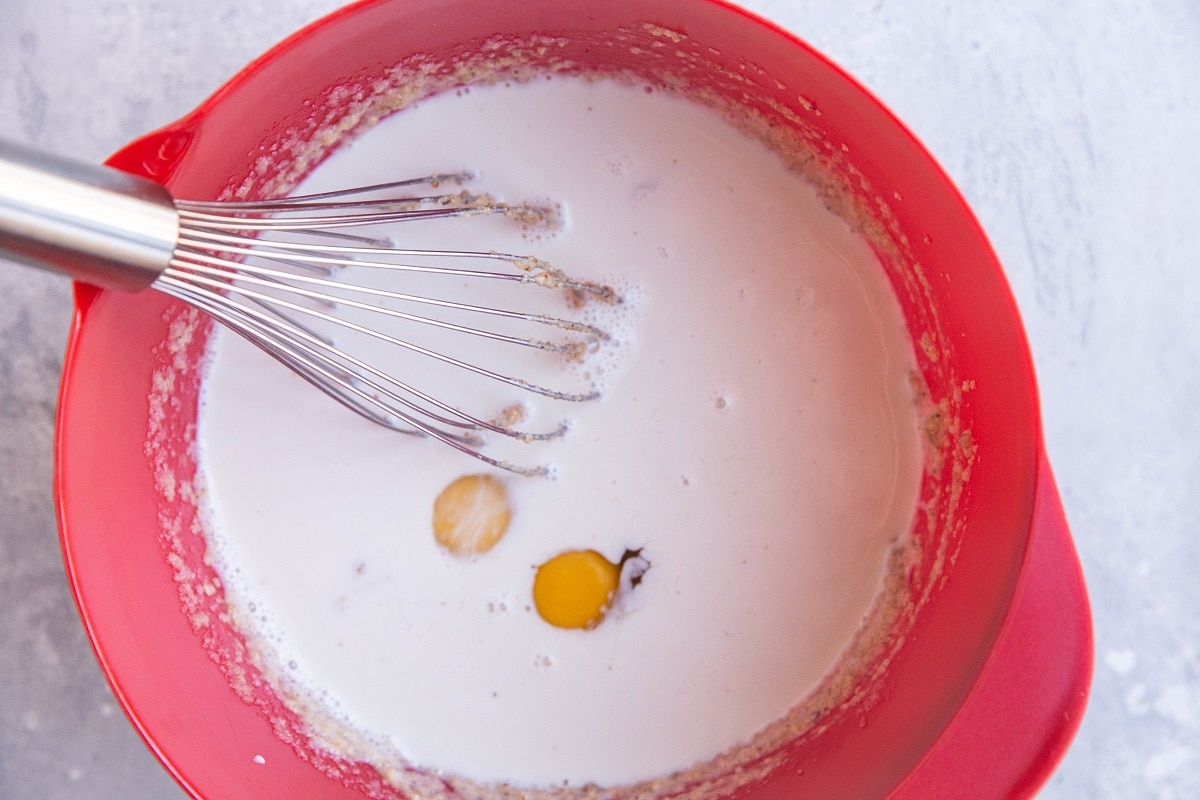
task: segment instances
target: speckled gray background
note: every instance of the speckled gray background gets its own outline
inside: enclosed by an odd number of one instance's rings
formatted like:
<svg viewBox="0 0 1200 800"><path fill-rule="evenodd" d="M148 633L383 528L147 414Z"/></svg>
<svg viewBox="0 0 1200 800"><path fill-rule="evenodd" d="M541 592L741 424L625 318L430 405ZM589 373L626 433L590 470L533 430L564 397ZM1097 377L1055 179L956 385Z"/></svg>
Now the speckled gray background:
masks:
<svg viewBox="0 0 1200 800"><path fill-rule="evenodd" d="M919 0L902 4L862 0L761 0L744 4L801 35L863 81L907 122L952 175L977 212L1007 269L1026 322L1039 373L1048 445L1089 583L1096 621L1097 665L1093 696L1079 738L1041 796L1054 800L1200 797L1200 508L1194 498L1200 483L1200 156L1196 145L1200 127L1200 5L1193 0L1013 0L1003 3ZM0 798L181 798L182 792L155 762L114 703L87 643L68 590L58 549L51 486L53 415L70 301L68 285L53 277L0 264ZM182 115L246 62L299 26L340 5L334 0L0 0L0 135L98 161L133 137Z"/></svg>

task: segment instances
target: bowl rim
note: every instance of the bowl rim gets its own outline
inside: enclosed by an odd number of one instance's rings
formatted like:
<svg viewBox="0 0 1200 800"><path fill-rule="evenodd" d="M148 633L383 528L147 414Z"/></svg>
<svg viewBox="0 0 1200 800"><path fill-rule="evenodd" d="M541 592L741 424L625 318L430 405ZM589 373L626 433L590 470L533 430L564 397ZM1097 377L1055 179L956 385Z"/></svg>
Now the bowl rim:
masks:
<svg viewBox="0 0 1200 800"><path fill-rule="evenodd" d="M76 558L67 463L72 455L68 432L75 423L67 419L82 340L100 292L77 285L56 423L55 493L62 546L69 579L87 634L116 697L146 743L181 784L196 797L203 797L161 745L139 708L140 704L126 688L106 652L105 635L92 616L82 573L90 567ZM110 164L169 184L185 159L190 142L226 104L246 91L252 93L260 74L287 61L297 49L322 32L373 9L402 4L407 0L365 0L339 9L292 34L248 64L190 112L177 121L130 143L108 159ZM943 169L888 107L837 65L789 31L724 0L695 0L692 5L703 5L734 14L780 38L787 46L802 48L881 115L882 121L908 140L910 147L924 160L932 180L942 185L966 234L979 245L999 277L1002 291L996 299L1017 322L1017 348L1027 363L1030 424L1026 430L1029 473L1019 506L1027 510L1026 534L1030 524L1042 436L1032 361L1014 300L1002 276L1002 270L978 220ZM995 597L989 644L973 655L974 667L967 669L955 707L959 705L982 668L1006 615L1024 556L1023 546L1012 561L1010 581ZM525 4L518 0L498 4L512 9ZM919 750L924 752L937 734L931 733L929 742ZM918 752L910 757L910 766L920 759ZM664 3L642 2L647 7Z"/></svg>

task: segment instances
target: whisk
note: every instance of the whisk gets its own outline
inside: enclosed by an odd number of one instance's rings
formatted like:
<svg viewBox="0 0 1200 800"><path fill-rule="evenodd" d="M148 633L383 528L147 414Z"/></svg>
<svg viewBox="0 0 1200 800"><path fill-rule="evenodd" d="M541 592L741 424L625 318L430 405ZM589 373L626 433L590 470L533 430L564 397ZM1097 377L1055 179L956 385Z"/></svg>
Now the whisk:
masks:
<svg viewBox="0 0 1200 800"><path fill-rule="evenodd" d="M617 300L611 288L570 278L539 258L499 252L404 249L342 229L386 223L502 213L528 219L543 213L535 207L510 205L464 191L441 191L470 179L467 173L449 173L332 192L250 202L199 202L174 199L158 184L105 167L83 164L0 141L0 257L59 272L95 286L131 291L153 288L185 302L233 329L338 402L367 419L392 430L429 436L494 466L525 475L544 474L546 467L520 465L482 453L483 435L491 433L526 441L553 439L565 433L565 423L544 432L529 432L512 426L522 415L512 410L493 420L465 411L462 403L416 385L415 376L395 375L340 347L329 333L345 331L526 392L573 403L596 399L595 391L560 391L432 348L380 328L379 321L401 322L577 359L607 338L605 332L590 324L546 314L511 310L351 283L339 277L348 267L472 281L504 281L569 291L575 299ZM536 333L502 331L465 320L475 318L534 326Z"/></svg>

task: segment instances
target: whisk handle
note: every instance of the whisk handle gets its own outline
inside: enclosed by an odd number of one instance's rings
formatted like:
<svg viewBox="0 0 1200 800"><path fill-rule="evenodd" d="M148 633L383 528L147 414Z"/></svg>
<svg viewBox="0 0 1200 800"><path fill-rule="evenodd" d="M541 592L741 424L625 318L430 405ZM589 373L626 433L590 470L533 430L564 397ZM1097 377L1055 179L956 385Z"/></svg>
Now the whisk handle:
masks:
<svg viewBox="0 0 1200 800"><path fill-rule="evenodd" d="M170 194L156 183L110 168L72 161L0 139L0 257L68 275L76 280L107 288L135 291L148 287L169 264L179 236L179 218Z"/></svg>

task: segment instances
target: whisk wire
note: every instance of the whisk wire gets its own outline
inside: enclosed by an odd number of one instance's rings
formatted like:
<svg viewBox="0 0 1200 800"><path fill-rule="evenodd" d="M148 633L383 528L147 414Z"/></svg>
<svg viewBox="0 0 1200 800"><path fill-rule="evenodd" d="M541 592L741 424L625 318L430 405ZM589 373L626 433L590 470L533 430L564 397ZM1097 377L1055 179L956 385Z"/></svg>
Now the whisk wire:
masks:
<svg viewBox="0 0 1200 800"><path fill-rule="evenodd" d="M527 475L544 474L544 467L523 467L478 453L479 440L470 432L486 430L524 441L540 441L559 437L566 431L565 423L550 432L534 433L518 431L475 417L432 396L335 347L319 336L279 314L272 303L269 314L243 305L231 305L220 291L177 278L169 273L163 275L161 290L200 308L289 366L328 395L375 422L400 432L412 432L397 427L391 420L398 419L416 430L503 469ZM458 419L440 415L389 388L386 383ZM435 425L463 428L462 434L448 432ZM381 413L364 410L363 403Z"/></svg>
<svg viewBox="0 0 1200 800"><path fill-rule="evenodd" d="M218 295L202 292L184 284L173 288L171 294L208 313L292 369L301 377L330 397L361 416L398 432L424 434L492 466L526 476L545 475L548 470L545 466L526 467L489 456L479 451L480 441L475 437L450 433L385 403L375 394L364 390L355 384L361 381L369 388L419 412L447 424L458 424L451 420L445 420L369 381L363 381L359 375L352 380L346 378L349 373L328 356L305 342L306 335L300 330L283 330L261 317L251 314L247 317L234 313L221 302ZM413 431L397 428L392 421L394 417L413 427ZM501 432L505 430L477 420L480 427ZM420 396L438 404L435 399L418 392ZM368 365L358 362L358 366L369 369ZM323 344L315 337L309 341ZM566 430L561 426L555 436ZM370 407L377 409L383 414L374 412Z"/></svg>
<svg viewBox="0 0 1200 800"><path fill-rule="evenodd" d="M405 293L261 268L244 262L233 262L211 256L205 251L189 247L179 255L181 261L192 260L213 263L219 260L232 267L236 266L241 274L310 283L326 290L344 291L371 297L408 302L529 322L582 334L598 340L606 339L608 334L593 325L544 314L503 309ZM285 249L265 248L259 250L231 245L224 253L234 256L249 256L289 266L307 265L320 274L328 276L334 272L330 267L346 266L432 273L458 276L503 278L523 282L521 276L484 271L454 270L417 265L376 262L362 262L351 259L292 254ZM491 338L503 338L514 343L557 352L575 352L576 348L548 341L525 337L502 337L490 331L474 331ZM371 310L386 311L372 305Z"/></svg>
<svg viewBox="0 0 1200 800"><path fill-rule="evenodd" d="M225 269L211 269L196 263L173 264L162 276L172 278L176 283L191 282L218 291L229 292L280 306L321 320L326 323L359 333L487 378L554 399L575 402L596 399L597 394L562 392L485 368L399 338L379 330L356 323L348 319L303 306L274 295L267 295L247 288L244 283L283 290L294 295L351 307L384 315L515 344L528 345L528 340L470 327L316 292L298 287L273 281L262 281L244 271L240 263L224 261ZM231 268L240 269L235 281L231 280ZM212 257L211 262L220 263L222 259Z"/></svg>
<svg viewBox="0 0 1200 800"><path fill-rule="evenodd" d="M224 213L245 211L256 212L267 211L276 212L290 207L308 205L312 202L351 197L416 186L426 186L437 187L444 183L464 184L475 176L470 172L438 173L422 177L328 191L261 200L245 201L217 201L175 200L176 207L191 210L211 210ZM399 201L412 201L412 197L377 199L361 201L342 201L345 206L356 202L373 203L395 203Z"/></svg>
<svg viewBox="0 0 1200 800"><path fill-rule="evenodd" d="M194 250L209 251L219 248L222 252L262 256L269 252L275 252L301 262L427 273L474 279L491 279L536 284L549 288L560 288L598 297L606 303L616 300L610 288L593 283L574 280L540 259L497 251L437 250L393 247L334 245L268 240L209 230L184 228L180 234L180 244ZM507 272L405 262L366 260L360 256L379 256L442 260L488 260L505 263L514 268L516 272ZM604 331L572 321L570 329L605 337ZM336 232L310 229L306 234L337 236Z"/></svg>

